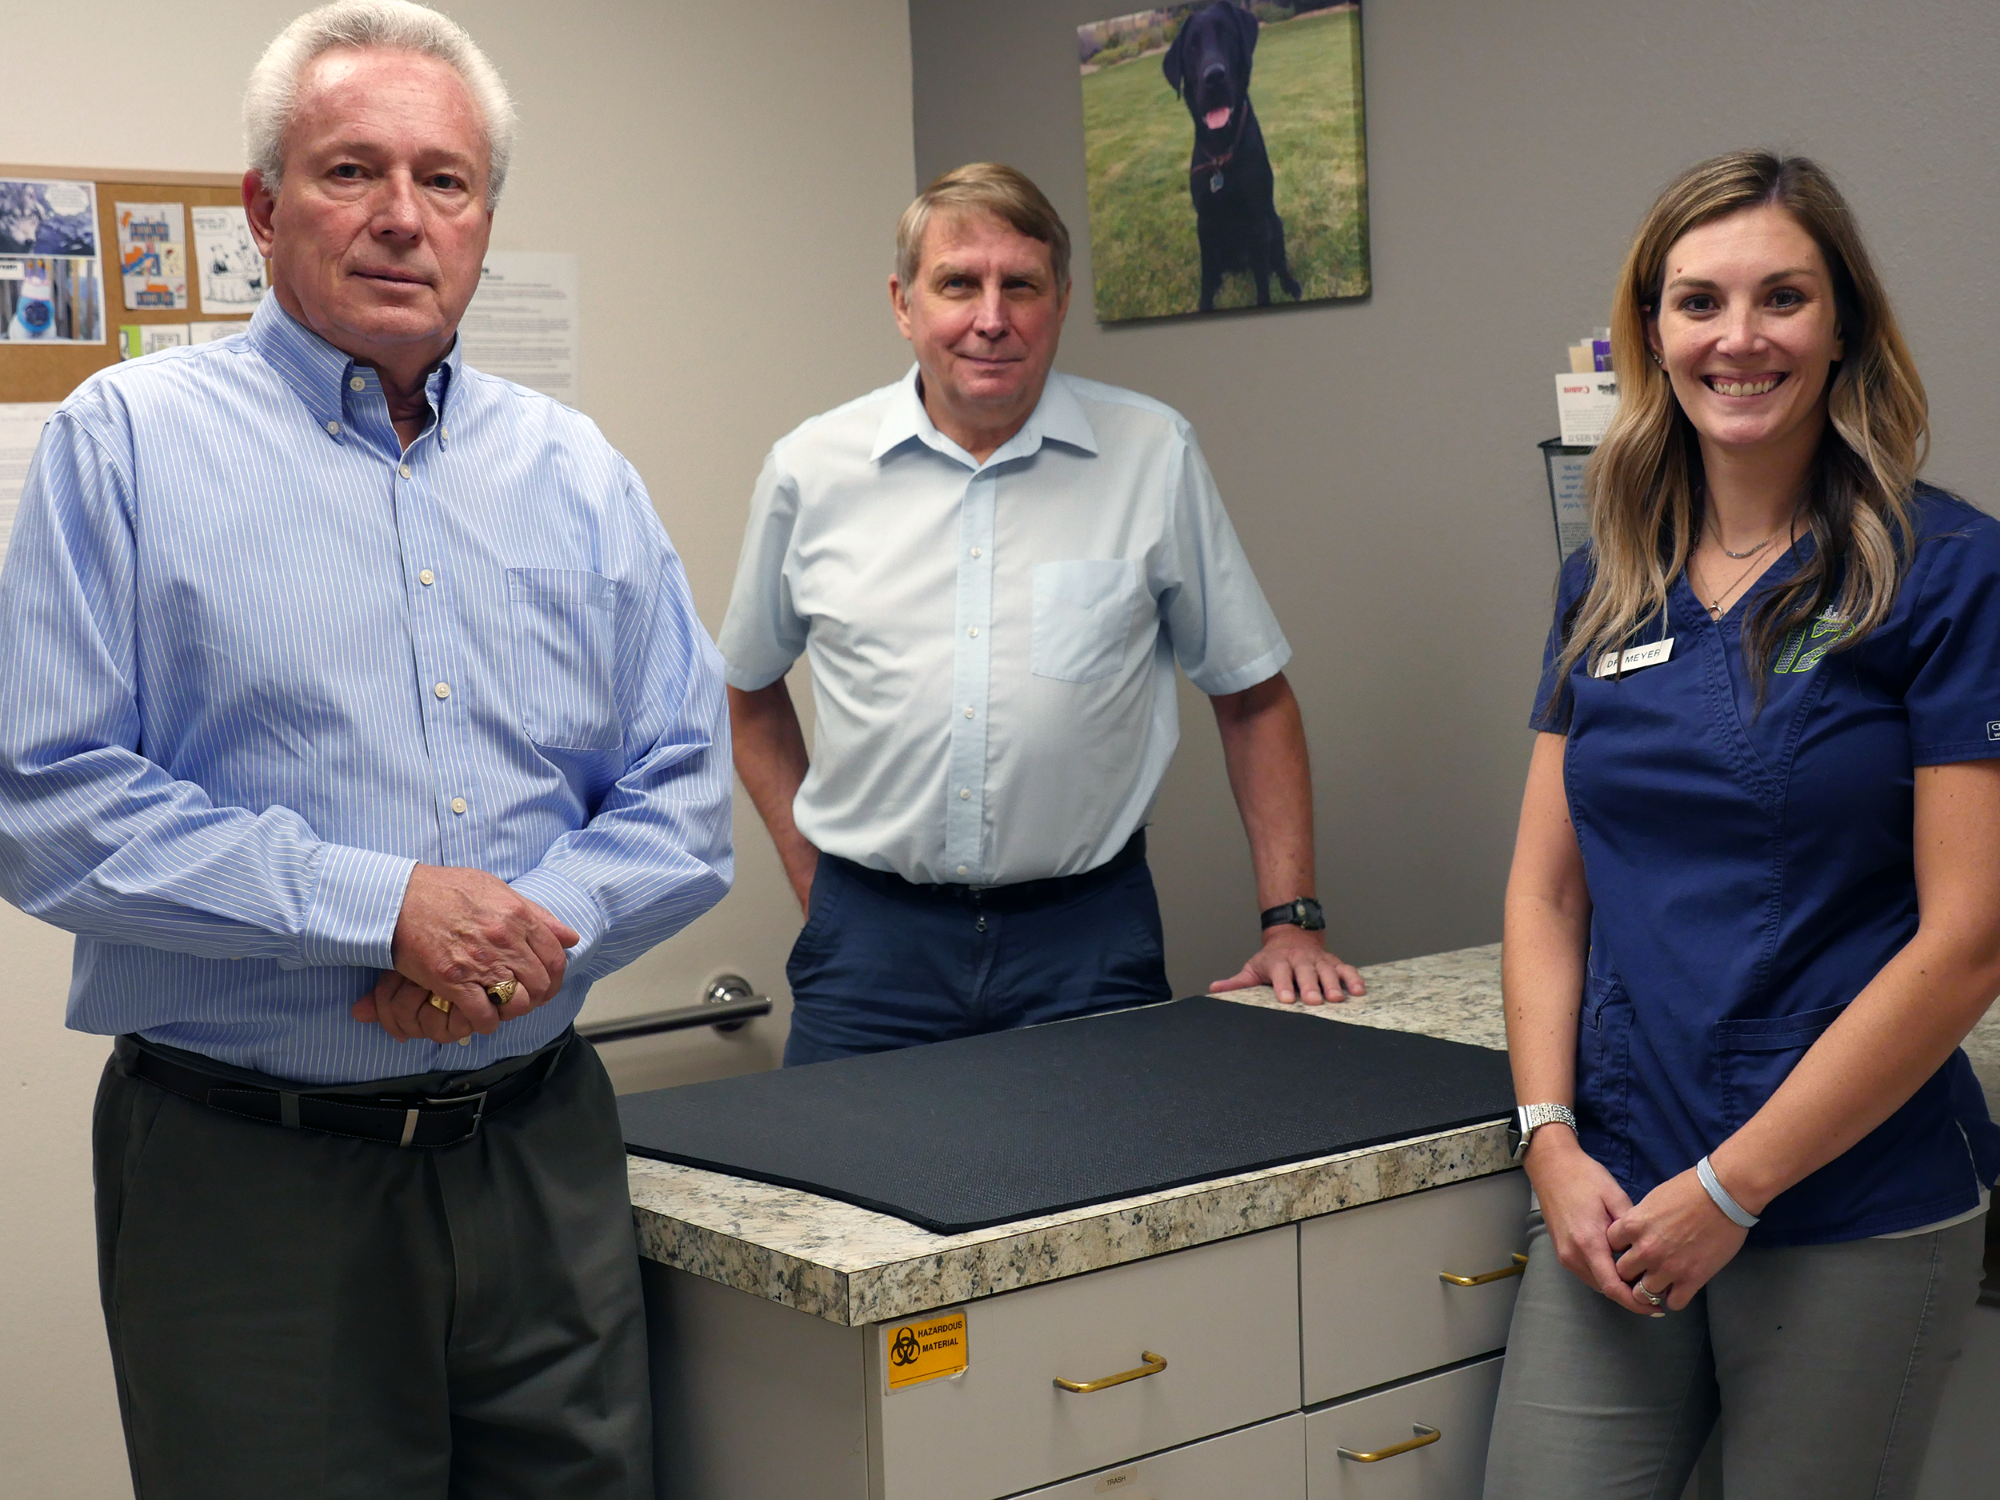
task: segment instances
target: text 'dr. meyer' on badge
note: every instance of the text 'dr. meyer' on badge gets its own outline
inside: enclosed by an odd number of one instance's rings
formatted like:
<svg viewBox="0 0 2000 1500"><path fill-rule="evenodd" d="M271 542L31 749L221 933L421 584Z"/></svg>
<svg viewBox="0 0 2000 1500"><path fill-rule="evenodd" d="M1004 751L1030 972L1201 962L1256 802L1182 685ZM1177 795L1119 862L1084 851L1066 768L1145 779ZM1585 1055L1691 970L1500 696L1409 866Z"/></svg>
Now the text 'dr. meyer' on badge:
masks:
<svg viewBox="0 0 2000 1500"><path fill-rule="evenodd" d="M892 1392L923 1381L960 1374L969 1367L966 1311L959 1308L885 1326L883 1337L888 1389Z"/></svg>

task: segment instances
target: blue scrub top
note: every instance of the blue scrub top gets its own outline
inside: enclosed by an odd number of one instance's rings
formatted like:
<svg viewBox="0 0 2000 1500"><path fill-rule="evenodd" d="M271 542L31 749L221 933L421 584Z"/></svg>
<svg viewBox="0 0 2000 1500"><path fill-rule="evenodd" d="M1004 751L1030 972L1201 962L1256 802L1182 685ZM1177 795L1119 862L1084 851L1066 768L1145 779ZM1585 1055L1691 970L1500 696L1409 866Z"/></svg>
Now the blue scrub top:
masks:
<svg viewBox="0 0 2000 1500"><path fill-rule="evenodd" d="M1714 1149L1763 1105L1815 1040L1918 929L1913 856L1913 768L2000 757L2000 523L1957 499L1921 486L1913 504L1919 545L1886 622L1854 648L1830 652L1845 632L1823 619L1785 639L1768 665L1761 711L1742 652L1741 627L1754 599L1792 576L1812 545L1809 537L1776 563L1720 623L1712 620L1682 576L1669 589L1670 659L1617 678L1593 678L1581 661L1558 692L1553 670L1565 619L1590 582L1590 548L1579 549L1563 570L1533 727L1567 733L1565 785L1593 903L1590 956L1578 1046L1576 1100L1581 1142L1635 1200ZM1972 1210L2000 1172L2000 1139L1966 1055L1959 1049L1896 1113L1847 1152L1775 1198L1749 1240L1765 1246L1841 1241L1910 1229ZM1635 645L1663 633L1654 621Z"/></svg>

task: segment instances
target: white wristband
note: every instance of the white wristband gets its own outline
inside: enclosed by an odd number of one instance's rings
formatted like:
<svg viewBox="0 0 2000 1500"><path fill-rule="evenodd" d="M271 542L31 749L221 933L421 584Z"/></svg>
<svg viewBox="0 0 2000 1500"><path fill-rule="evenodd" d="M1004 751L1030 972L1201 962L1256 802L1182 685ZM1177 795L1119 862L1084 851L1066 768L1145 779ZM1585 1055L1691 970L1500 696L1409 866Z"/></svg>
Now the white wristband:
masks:
<svg viewBox="0 0 2000 1500"><path fill-rule="evenodd" d="M1759 1217L1750 1213L1737 1204L1720 1182L1706 1154L1696 1165L1697 1178L1716 1206L1735 1224L1746 1229L1753 1227L1759 1222Z"/></svg>

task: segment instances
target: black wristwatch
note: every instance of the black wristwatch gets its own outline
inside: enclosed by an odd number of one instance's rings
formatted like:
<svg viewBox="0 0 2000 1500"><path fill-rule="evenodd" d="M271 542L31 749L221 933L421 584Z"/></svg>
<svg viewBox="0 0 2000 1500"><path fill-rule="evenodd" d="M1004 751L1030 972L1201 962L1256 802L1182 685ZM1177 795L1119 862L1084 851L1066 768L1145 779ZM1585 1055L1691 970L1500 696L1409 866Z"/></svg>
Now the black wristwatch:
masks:
<svg viewBox="0 0 2000 1500"><path fill-rule="evenodd" d="M1280 925L1295 925L1306 931L1322 931L1326 926L1321 904L1312 897L1301 897L1262 912L1260 922L1262 929Z"/></svg>

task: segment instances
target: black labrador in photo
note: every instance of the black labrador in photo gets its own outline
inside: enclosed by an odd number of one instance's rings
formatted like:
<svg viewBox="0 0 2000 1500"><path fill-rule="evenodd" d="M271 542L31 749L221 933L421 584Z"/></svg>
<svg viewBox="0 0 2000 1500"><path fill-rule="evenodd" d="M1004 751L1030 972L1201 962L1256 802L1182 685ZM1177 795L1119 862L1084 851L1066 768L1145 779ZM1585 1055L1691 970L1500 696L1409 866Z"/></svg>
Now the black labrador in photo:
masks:
<svg viewBox="0 0 2000 1500"><path fill-rule="evenodd" d="M1246 270L1255 278L1258 306L1270 305L1269 282L1273 273L1294 301L1303 295L1287 264L1283 223L1275 209L1273 172L1248 91L1253 57L1260 29L1256 17L1227 0L1216 0L1189 15L1162 61L1166 80L1187 105L1196 127L1189 177L1201 258L1200 311L1211 311L1225 272Z"/></svg>

